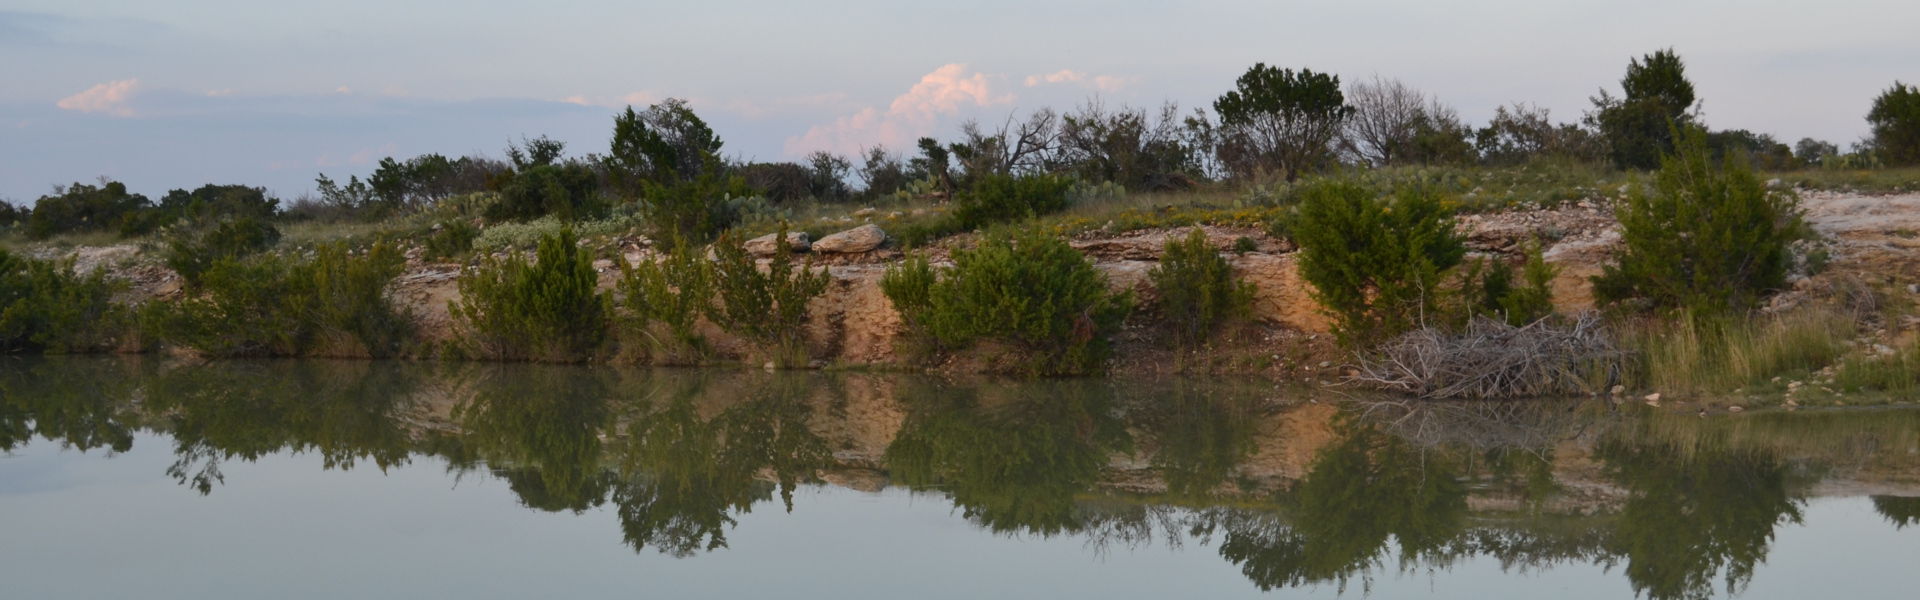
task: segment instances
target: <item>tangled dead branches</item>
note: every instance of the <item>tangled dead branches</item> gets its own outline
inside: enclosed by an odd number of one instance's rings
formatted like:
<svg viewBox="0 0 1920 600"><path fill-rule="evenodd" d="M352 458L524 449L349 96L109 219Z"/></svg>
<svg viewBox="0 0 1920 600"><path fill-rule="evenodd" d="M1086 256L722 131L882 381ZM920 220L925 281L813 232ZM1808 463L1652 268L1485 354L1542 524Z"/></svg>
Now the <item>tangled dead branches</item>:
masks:
<svg viewBox="0 0 1920 600"><path fill-rule="evenodd" d="M1487 399L1591 393L1616 381L1626 354L1611 343L1597 316L1589 313L1569 319L1547 318L1518 328L1486 317L1475 317L1463 333L1453 333L1431 328L1412 331L1386 343L1375 354L1362 358L1359 373L1350 380L1431 399L1464 398Z"/></svg>

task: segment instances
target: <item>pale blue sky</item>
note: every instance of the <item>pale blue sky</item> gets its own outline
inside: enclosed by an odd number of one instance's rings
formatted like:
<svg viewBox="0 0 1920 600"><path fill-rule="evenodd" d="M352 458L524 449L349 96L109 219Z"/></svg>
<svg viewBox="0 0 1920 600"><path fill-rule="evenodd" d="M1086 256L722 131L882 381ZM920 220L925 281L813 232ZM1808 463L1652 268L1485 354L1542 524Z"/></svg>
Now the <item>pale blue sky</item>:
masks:
<svg viewBox="0 0 1920 600"><path fill-rule="evenodd" d="M613 107L674 96L689 98L739 156L778 161L817 147L846 149L926 134L949 135L960 118L1003 119L1009 111L1073 105L1096 93L1110 103L1206 105L1254 62L1335 72L1348 81L1379 75L1403 80L1457 107L1470 121L1481 122L1500 104L1523 100L1549 107L1560 120L1576 120L1598 88L1614 88L1628 58L1671 45L1686 59L1711 126L1767 132L1789 142L1809 135L1845 145L1865 134L1864 114L1873 96L1896 80L1920 83L1920 3L1908 1L1318 2L980 2L922 6L896 2L330 1L222 1L0 0L0 197L28 203L58 183L112 176L149 195L206 182L261 184L288 198L309 190L315 173L363 174L383 155L499 153L508 140L547 133L586 153L604 148Z"/></svg>

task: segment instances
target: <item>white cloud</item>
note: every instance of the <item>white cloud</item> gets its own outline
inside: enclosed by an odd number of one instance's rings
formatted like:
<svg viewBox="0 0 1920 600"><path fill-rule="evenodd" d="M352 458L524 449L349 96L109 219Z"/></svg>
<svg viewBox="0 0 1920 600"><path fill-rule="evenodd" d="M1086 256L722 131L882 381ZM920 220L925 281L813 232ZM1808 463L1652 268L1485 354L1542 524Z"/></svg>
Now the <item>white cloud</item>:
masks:
<svg viewBox="0 0 1920 600"><path fill-rule="evenodd" d="M123 117L134 114L128 104L139 85L137 78L98 84L87 90L60 100L55 104L58 108L86 113L100 112Z"/></svg>
<svg viewBox="0 0 1920 600"><path fill-rule="evenodd" d="M884 112L874 107L866 107L852 115L840 118L831 124L814 126L805 134L787 139L784 150L791 156L822 149L851 154L875 145L904 146L921 136L931 133L940 117L957 114L966 108L1012 103L1016 96L1010 93L996 94L988 75L976 71L970 72L965 64L956 63L943 66L924 76L904 94L895 98Z"/></svg>
<svg viewBox="0 0 1920 600"><path fill-rule="evenodd" d="M1132 83L1134 78L1107 75L1091 76L1084 72L1069 70L1062 70L1054 73L1027 76L1024 81L1026 87L1034 87L1044 84L1055 84L1070 83L1092 88L1101 92L1115 92Z"/></svg>

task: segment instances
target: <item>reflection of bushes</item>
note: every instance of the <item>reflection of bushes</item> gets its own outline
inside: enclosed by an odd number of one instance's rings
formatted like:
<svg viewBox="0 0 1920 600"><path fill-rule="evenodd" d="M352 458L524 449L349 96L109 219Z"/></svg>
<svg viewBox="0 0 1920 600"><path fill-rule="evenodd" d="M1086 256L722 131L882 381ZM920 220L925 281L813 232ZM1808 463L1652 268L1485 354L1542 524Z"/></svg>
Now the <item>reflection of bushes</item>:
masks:
<svg viewBox="0 0 1920 600"><path fill-rule="evenodd" d="M1788 493L1786 472L1779 460L1760 453L1702 450L1689 453L1672 446L1603 443L1599 453L1613 476L1633 493L1621 514L1610 550L1627 558L1626 574L1637 592L1655 599L1712 597L1714 575L1722 573L1729 594L1739 594L1768 553L1776 525L1801 522L1800 501Z"/></svg>
<svg viewBox="0 0 1920 600"><path fill-rule="evenodd" d="M1228 479L1243 460L1255 451L1253 406L1242 399L1215 396L1182 389L1156 401L1148 411L1156 446L1151 461L1165 481L1168 493L1177 497L1202 497Z"/></svg>
<svg viewBox="0 0 1920 600"><path fill-rule="evenodd" d="M602 503L610 487L601 467L602 443L598 437L613 415L606 401L608 385L593 371L518 366L496 368L483 379L472 399L456 407L451 416L466 432L462 439L469 452L488 461L495 474L506 479L528 507L544 510L584 510Z"/></svg>
<svg viewBox="0 0 1920 600"><path fill-rule="evenodd" d="M1900 529L1920 522L1920 497L1880 496L1872 496L1871 501L1876 511Z"/></svg>
<svg viewBox="0 0 1920 600"><path fill-rule="evenodd" d="M1294 521L1291 528L1274 527L1230 533L1219 549L1222 556L1241 566L1244 573L1264 590L1333 581L1344 583L1353 574L1370 569L1382 559L1389 536L1397 542L1402 560L1442 554L1446 545L1458 535L1466 511L1465 492L1450 466L1437 456L1423 456L1398 439L1367 427L1348 426L1345 439L1320 451L1308 475L1290 490Z"/></svg>
<svg viewBox="0 0 1920 600"><path fill-rule="evenodd" d="M1034 383L979 392L1012 394L1008 402L989 408L963 390L942 390L913 394L917 404L884 456L891 478L914 488L945 490L966 516L997 532L1023 532L1046 535L1077 531L1082 523L1075 505L1075 497L1097 481L1111 451L1131 450L1132 441L1124 426L1111 412L1110 392L1102 387Z"/></svg>

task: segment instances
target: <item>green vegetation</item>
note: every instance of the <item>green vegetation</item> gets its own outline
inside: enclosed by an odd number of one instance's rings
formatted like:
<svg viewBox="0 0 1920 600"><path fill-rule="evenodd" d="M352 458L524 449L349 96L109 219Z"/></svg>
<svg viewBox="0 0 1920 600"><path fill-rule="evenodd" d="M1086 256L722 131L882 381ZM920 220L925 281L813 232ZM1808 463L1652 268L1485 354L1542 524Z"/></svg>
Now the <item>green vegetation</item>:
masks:
<svg viewBox="0 0 1920 600"><path fill-rule="evenodd" d="M316 247L310 257L262 255L243 260L221 259L204 272L194 293L176 301L148 303L142 310L143 329L151 343L185 346L215 356L395 356L402 352L413 334L411 317L398 309L386 296L386 288L405 265L398 248L380 243L358 252L342 242Z"/></svg>
<svg viewBox="0 0 1920 600"><path fill-rule="evenodd" d="M1872 145L1882 161L1891 165L1920 165L1920 88L1897 82L1875 99L1867 118L1872 130Z"/></svg>
<svg viewBox="0 0 1920 600"><path fill-rule="evenodd" d="M130 194L122 182L108 181L97 187L76 182L36 201L33 211L27 220L25 233L31 239L43 239L58 233L81 231L118 231L129 218L151 203L144 195Z"/></svg>
<svg viewBox="0 0 1920 600"><path fill-rule="evenodd" d="M123 285L107 279L104 268L85 275L75 274L72 265L19 257L0 248L0 352L42 351L49 352L76 352L110 349L125 323L125 308L112 303L112 297Z"/></svg>
<svg viewBox="0 0 1920 600"><path fill-rule="evenodd" d="M1702 312L1741 311L1753 305L1764 293L1781 288L1792 259L1787 245L1804 235L1796 195L1768 188L1743 160L1732 156L1716 164L1707 154L1704 137L1695 129L1681 132L1679 154L1665 157L1650 189L1633 188L1625 204L1616 209L1626 250L1594 282L1596 299L1607 304L1638 298L1655 307L1683 307Z"/></svg>
<svg viewBox="0 0 1920 600"><path fill-rule="evenodd" d="M1354 109L1345 103L1338 76L1304 69L1297 72L1258 63L1236 80L1236 88L1222 95L1213 105L1221 120L1215 141L1220 160L1229 171L1240 177L1282 176L1291 183L1302 174L1334 160L1334 143Z"/></svg>
<svg viewBox="0 0 1920 600"><path fill-rule="evenodd" d="M1781 375L1800 376L1838 361L1848 351L1845 342L1855 331L1855 321L1848 315L1829 310L1802 310L1775 317L1744 318L1715 314L1683 314L1673 322L1651 321L1625 330L1626 343L1637 352L1636 363L1627 375L1625 384L1641 389L1652 389L1670 393L1713 394L1761 384Z"/></svg>
<svg viewBox="0 0 1920 600"><path fill-rule="evenodd" d="M1333 319L1335 336L1347 347L1364 348L1422 325L1424 316L1437 314L1445 272L1460 263L1466 251L1454 232L1450 213L1429 186L1402 186L1390 201L1377 196L1374 190L1349 180L1325 179L1303 185L1297 193L1300 203L1290 228L1301 248L1300 273L1314 287L1313 296Z"/></svg>
<svg viewBox="0 0 1920 600"><path fill-rule="evenodd" d="M741 244L723 236L713 247L715 258L712 269L713 288L717 293L717 302L709 305L707 311L708 318L728 331L757 342L779 366L804 366L807 362L805 331L810 300L824 292L832 279L825 269L814 270L811 259L795 268L790 247L784 243L775 243L776 251L765 272L761 271L756 261ZM787 232L783 226L775 240L785 240Z"/></svg>
<svg viewBox="0 0 1920 600"><path fill-rule="evenodd" d="M1147 274L1158 294L1157 307L1175 332L1178 343L1185 348L1195 348L1205 343L1218 327L1229 320L1248 316L1255 290L1251 284L1239 280L1234 274L1231 266L1210 243L1204 231L1195 228L1182 240L1168 239L1160 263Z"/></svg>
<svg viewBox="0 0 1920 600"><path fill-rule="evenodd" d="M650 351L649 358L656 364L698 364L708 351L705 339L696 329L699 317L712 310L714 267L703 255L700 248L689 244L681 244L671 249L666 255L631 266L621 259L622 277L618 286L625 308L630 330L636 332ZM656 331L655 323L665 327L665 332Z"/></svg>
<svg viewBox="0 0 1920 600"><path fill-rule="evenodd" d="M1684 62L1670 48L1631 60L1622 81L1623 97L1615 99L1604 90L1593 101L1596 110L1589 118L1591 125L1607 143L1609 156L1615 165L1623 169L1651 169L1661 165L1661 157L1675 151L1675 139L1672 132L1690 127L1693 121L1688 113L1695 105L1695 88L1686 77Z"/></svg>
<svg viewBox="0 0 1920 600"><path fill-rule="evenodd" d="M610 294L597 290L598 277L589 254L582 252L571 230L564 230L558 235L541 238L531 264L516 250L501 258L483 258L477 266L465 272L459 282L460 300L448 307L463 329L463 341L471 352L490 359L572 362L590 359L603 347L612 313Z"/></svg>
<svg viewBox="0 0 1920 600"><path fill-rule="evenodd" d="M385 287L401 270L403 262L396 248L380 244L359 253L341 243L317 247L310 258L263 256L244 261L223 260L207 272L198 295L172 303L153 304L147 315L154 341L188 346L218 356L255 355L357 355L390 356L397 354L411 333L411 320L385 297Z"/></svg>
<svg viewBox="0 0 1920 600"><path fill-rule="evenodd" d="M1480 259L1469 264L1463 279L1465 317L1483 315L1496 318L1516 327L1526 325L1553 313L1551 282L1558 274L1560 267L1546 263L1538 241L1528 244L1525 250L1525 262L1519 267L1521 281L1516 286L1512 268L1499 259Z"/></svg>
<svg viewBox="0 0 1920 600"><path fill-rule="evenodd" d="M1104 276L1062 239L1039 231L988 234L976 248L954 250L952 269L937 277L923 259L892 267L881 287L908 324L946 349L966 348L981 338L1009 344L1029 355L1016 370L1038 375L1081 374L1100 370L1108 351L1108 339L1133 308L1132 292L1109 293Z"/></svg>
<svg viewBox="0 0 1920 600"><path fill-rule="evenodd" d="M170 228L167 233L166 265L177 273L191 286L199 286L204 274L220 262L238 260L266 250L280 241L280 230L260 217L241 216L204 223L192 221Z"/></svg>

